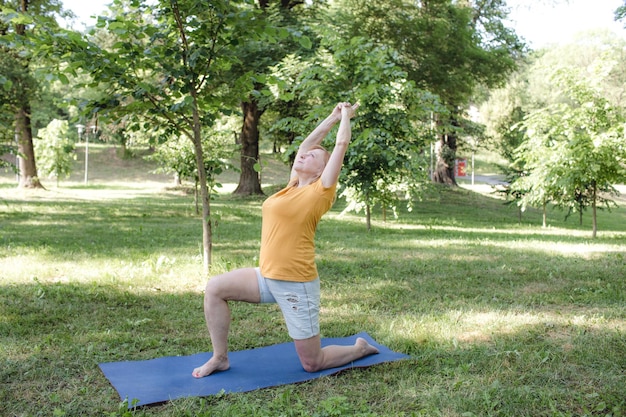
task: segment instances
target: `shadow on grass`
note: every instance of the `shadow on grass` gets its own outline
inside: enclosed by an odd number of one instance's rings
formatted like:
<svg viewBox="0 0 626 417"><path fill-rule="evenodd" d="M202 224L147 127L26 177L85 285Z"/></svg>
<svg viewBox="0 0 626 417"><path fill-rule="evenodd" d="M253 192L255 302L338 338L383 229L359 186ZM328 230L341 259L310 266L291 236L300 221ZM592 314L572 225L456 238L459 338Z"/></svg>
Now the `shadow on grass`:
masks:
<svg viewBox="0 0 626 417"><path fill-rule="evenodd" d="M27 248L44 252L50 257L85 255L98 258L115 257L124 259L133 257L135 253L144 253L154 251L183 251L190 248L196 250L202 238L202 224L190 198L176 195L159 195L158 198L144 197L99 201L56 200L52 201L32 201L6 200L4 208L0 213L4 225L0 239L6 248ZM219 201L212 202L214 239L235 240L245 245L245 239L237 239L237 236L247 236L251 230L257 230L260 237L260 214L258 210L258 201L241 199L235 202L229 202L227 207Z"/></svg>
<svg viewBox="0 0 626 417"><path fill-rule="evenodd" d="M278 393L294 394L312 416L320 400L340 395L374 410L374 415L569 415L623 413L626 394L625 370L626 268L623 243L613 236L590 241L586 236L563 233L546 234L517 226L516 218L497 214L501 203L478 198L482 205L478 213L445 204L428 208L398 222L366 232L361 219L335 219L342 202L322 221L317 238L319 271L323 283L321 325L323 336L345 336L365 330L388 347L413 356L412 360L351 372L309 383L208 400L189 400L180 412L180 401L146 411L146 415L229 415L226 408L265 410L275 402ZM119 398L97 367L100 362L146 359L169 355L184 355L209 350L200 293L166 292L120 282L107 285L99 283L50 283L24 279L20 284L0 285L0 415L39 415L45 410L58 415L107 414L118 409ZM3 258L18 257L29 249L42 262L63 258L134 259L143 254L193 251L200 239L200 222L188 197L168 194L102 201L31 201L9 200L0 213ZM218 224L214 231L219 250L231 253L242 252L252 261L257 254L260 231L260 199L217 198L212 204ZM230 348L239 350L289 341L280 312L274 307L234 303Z"/></svg>
<svg viewBox="0 0 626 417"><path fill-rule="evenodd" d="M201 221L195 210L192 197L173 193L160 193L156 195L133 194L128 198L78 200L56 196L44 199L5 199L0 210L0 218L4 224L0 238L5 247L44 248L50 257L71 253L81 253L95 257L115 256L123 258L153 250L184 250L190 246L195 250L201 240ZM543 242L559 242L565 240L571 243L587 244L591 235L584 229L572 227L585 233L572 234L566 229L545 229L518 225L514 208L504 207L500 201L462 190L452 191L445 189L424 202L419 202L411 213L401 210L399 221L393 219L375 224L373 231L368 233L361 219L352 215L338 220L337 215L345 206L345 201L339 200L328 217L322 220L317 238L322 250L325 241L338 242L363 239L375 249L378 241L383 245L397 245L399 249L407 249L415 239L430 245L437 239L464 245L470 248L490 242L516 241L520 247L526 242L531 247L538 239ZM258 247L261 226L260 207L263 197L246 199L229 196L217 196L211 203L213 223L214 242L242 245L242 250L252 250ZM624 224L615 234L601 234L593 241L610 243L624 238ZM561 227L571 228L572 224L559 221ZM620 211L614 215L624 217ZM396 237L398 243L389 242ZM537 213L530 213L536 219Z"/></svg>
<svg viewBox="0 0 626 417"><path fill-rule="evenodd" d="M459 331L457 323L465 321L446 301L459 296L454 289L418 286L419 293L402 294L403 283L393 283L372 290L366 283L359 288L360 302L336 289L326 291L339 298L338 303L351 307L345 316L334 311L335 301L329 303L330 311L322 314L322 331L325 336L343 336L366 330L376 339L395 350L413 355L410 360L358 370L287 388L293 393L318 399L342 395L370 404L378 415L397 415L423 409L429 414L444 407L456 414L471 412L477 415L546 415L547 410L555 409L574 414L583 409L624 407L625 389L626 347L622 332L609 326L574 321L575 314L560 321L540 316L534 321L500 329L489 328L489 323L475 323L466 331ZM42 408L63 410L67 415L100 414L117 409L120 399L96 366L101 362L147 359L171 355L185 355L209 350L199 294L135 293L110 286L79 284L34 284L3 286L0 301L2 320L0 324L2 363L0 377L4 387L0 396L2 415L35 414ZM233 305L232 351L288 341L280 313L275 308L237 303ZM501 302L465 295L465 301L456 307L469 316L477 312L511 318L520 313L518 307L507 307ZM273 389L229 396L229 404L246 403L256 398L274 398ZM210 404L196 401L188 404L190 414L211 414ZM177 415L168 404L150 410L162 411L164 415ZM584 312L590 314L599 307L591 305ZM525 314L534 314L531 307Z"/></svg>

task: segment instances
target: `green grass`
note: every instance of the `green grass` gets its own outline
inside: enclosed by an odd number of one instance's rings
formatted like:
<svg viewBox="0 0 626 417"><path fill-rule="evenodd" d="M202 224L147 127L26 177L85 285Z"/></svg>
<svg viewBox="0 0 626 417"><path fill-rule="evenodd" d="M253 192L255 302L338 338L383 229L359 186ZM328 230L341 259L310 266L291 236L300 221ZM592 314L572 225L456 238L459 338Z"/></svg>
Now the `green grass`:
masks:
<svg viewBox="0 0 626 417"><path fill-rule="evenodd" d="M321 326L324 337L346 336L364 330L390 348L411 355L411 359L347 372L305 383L244 393L178 400L129 412L98 368L98 363L192 354L210 349L202 312L201 226L189 194L169 187L169 178L146 173L148 163L117 160L108 147L93 149L93 183L83 186L81 172L47 191L17 191L10 174L3 176L0 185L0 416L124 415L164 416L626 416L626 209L600 213L598 238L592 240L589 215L579 227L575 218L564 223L562 211L549 211L549 228L541 228L541 212L532 209L518 222L517 211L491 196L464 189L435 188L411 212L401 211L399 218L382 221L380 210L375 210L372 231L368 233L360 215L339 216L345 203L340 200L320 224L317 240L323 302ZM221 193L212 202L212 211L221 218L214 234L213 273L256 263L259 246L261 198L239 198ZM290 340L276 306L233 304L232 350L246 349ZM286 171L268 156L268 177L283 178Z"/></svg>

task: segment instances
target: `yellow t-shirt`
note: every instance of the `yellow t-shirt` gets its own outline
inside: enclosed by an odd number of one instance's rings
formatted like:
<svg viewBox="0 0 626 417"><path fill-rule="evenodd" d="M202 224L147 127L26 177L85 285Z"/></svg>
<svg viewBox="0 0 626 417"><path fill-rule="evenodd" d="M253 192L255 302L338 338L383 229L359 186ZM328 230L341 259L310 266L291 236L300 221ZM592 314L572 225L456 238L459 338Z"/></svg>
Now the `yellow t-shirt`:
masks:
<svg viewBox="0 0 626 417"><path fill-rule="evenodd" d="M336 185L325 189L320 178L313 183L303 187L288 186L265 200L262 206L262 227L261 246L259 264L262 276L273 279L301 282L312 281L318 277L317 268L315 262L315 251L314 238L317 225L322 216L330 209L335 199Z"/></svg>

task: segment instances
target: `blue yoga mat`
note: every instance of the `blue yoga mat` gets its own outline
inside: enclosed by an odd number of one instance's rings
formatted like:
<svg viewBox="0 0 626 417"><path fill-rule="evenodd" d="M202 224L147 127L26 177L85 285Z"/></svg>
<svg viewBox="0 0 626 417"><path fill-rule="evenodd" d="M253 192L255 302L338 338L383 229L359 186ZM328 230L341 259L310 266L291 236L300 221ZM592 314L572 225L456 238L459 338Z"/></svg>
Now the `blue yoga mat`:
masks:
<svg viewBox="0 0 626 417"><path fill-rule="evenodd" d="M373 340L367 333L363 332L356 335L340 338L322 338L322 346L334 344L343 345L353 344L357 337L363 337L371 344L379 349L380 353L363 358L343 366L309 374L303 370L292 342L229 353L230 367L228 371L215 373L207 377L197 379L191 376L193 369L204 363L211 357L212 353L203 353L187 356L175 356L139 361L126 361L99 364L101 370L119 394L122 400L128 399L129 407L133 405L140 406L173 400L178 398L215 395L221 392L229 393L250 391L268 387L307 381L326 375L333 374L349 368L363 367L408 358L408 355L395 352Z"/></svg>

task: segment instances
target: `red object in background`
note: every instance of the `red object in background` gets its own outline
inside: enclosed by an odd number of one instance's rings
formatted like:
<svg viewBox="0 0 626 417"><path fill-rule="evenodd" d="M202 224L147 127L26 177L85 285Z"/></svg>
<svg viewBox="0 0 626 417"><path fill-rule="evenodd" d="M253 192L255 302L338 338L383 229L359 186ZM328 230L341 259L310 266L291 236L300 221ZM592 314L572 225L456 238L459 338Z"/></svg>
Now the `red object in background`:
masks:
<svg viewBox="0 0 626 417"><path fill-rule="evenodd" d="M456 159L455 164L455 176L458 177L464 177L466 176L466 172L467 160L463 158L459 158L461 159Z"/></svg>

